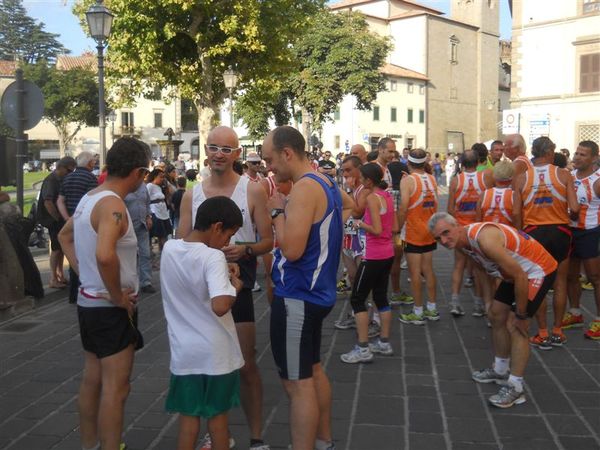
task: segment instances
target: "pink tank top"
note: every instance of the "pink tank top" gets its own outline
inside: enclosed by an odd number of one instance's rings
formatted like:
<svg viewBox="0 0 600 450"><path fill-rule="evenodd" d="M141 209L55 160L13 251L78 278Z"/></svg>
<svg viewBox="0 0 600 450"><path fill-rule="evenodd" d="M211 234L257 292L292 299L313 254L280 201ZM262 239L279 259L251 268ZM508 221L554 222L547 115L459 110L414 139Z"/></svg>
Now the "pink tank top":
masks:
<svg viewBox="0 0 600 450"><path fill-rule="evenodd" d="M380 213L382 228L382 233L378 236L366 232L366 242L364 252L364 258L367 260L381 260L390 258L394 256L394 252L392 240L392 231L394 210L392 197L388 191L378 190L374 192L378 197L380 205L386 206L380 206ZM372 218L369 210L367 207L363 220L367 225L372 225Z"/></svg>

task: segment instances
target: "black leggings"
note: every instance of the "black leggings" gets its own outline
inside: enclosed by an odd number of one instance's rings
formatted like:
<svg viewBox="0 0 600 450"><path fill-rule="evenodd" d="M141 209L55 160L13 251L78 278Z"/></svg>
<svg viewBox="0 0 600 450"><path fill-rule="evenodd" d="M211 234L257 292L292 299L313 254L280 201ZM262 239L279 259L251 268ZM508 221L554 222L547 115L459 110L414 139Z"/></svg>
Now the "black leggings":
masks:
<svg viewBox="0 0 600 450"><path fill-rule="evenodd" d="M390 310L390 308L387 297L387 291L390 271L393 263L394 257L382 260L362 260L356 274L350 300L354 313L365 312L367 311L365 302L370 292L373 291L373 300L379 311L384 312Z"/></svg>

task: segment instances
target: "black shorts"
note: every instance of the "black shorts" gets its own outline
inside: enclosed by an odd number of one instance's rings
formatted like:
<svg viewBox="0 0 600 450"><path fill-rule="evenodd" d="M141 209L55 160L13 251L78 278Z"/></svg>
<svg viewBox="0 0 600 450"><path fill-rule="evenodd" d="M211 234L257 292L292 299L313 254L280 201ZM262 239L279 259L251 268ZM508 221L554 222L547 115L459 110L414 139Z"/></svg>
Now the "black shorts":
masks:
<svg viewBox="0 0 600 450"><path fill-rule="evenodd" d="M416 245L406 242L405 243L404 248L404 252L407 253L415 253L419 254L428 253L433 251L437 249L437 243L433 242L435 243L419 246L421 245Z"/></svg>
<svg viewBox="0 0 600 450"><path fill-rule="evenodd" d="M137 310L131 320L128 316L127 310L116 307L84 307L78 306L78 315L81 339L84 350L94 354L99 358L107 357L119 353L130 345L135 343L136 349L142 348L143 344L143 339L137 327Z"/></svg>
<svg viewBox="0 0 600 450"><path fill-rule="evenodd" d="M152 228L150 231L150 237L165 238L173 234L173 229L172 224L170 219L159 219L152 213Z"/></svg>
<svg viewBox="0 0 600 450"><path fill-rule="evenodd" d="M542 245L559 264L564 260L568 258L570 253L572 236L570 227L566 225L531 225L526 227L523 231L532 237Z"/></svg>
<svg viewBox="0 0 600 450"><path fill-rule="evenodd" d="M552 287L556 276L557 272L556 270L542 279L529 279L528 292L527 314L529 317L533 317L544 299L548 291ZM502 281L499 285L495 293L494 299L502 303L509 305L513 311L515 311L516 301L513 283Z"/></svg>
<svg viewBox="0 0 600 450"><path fill-rule="evenodd" d="M573 237L572 244L572 256L579 259L589 259L599 257L600 227L600 226L595 228L586 230L582 229L572 228Z"/></svg>
<svg viewBox="0 0 600 450"><path fill-rule="evenodd" d="M65 224L65 221L61 220L59 221L54 221L51 225L47 227L50 239L51 245L51 251L62 251L62 249L58 239L58 235L60 231Z"/></svg>
<svg viewBox="0 0 600 450"><path fill-rule="evenodd" d="M309 378L313 375L312 371L313 365L320 362L320 350L322 322L334 307L327 307L300 300L275 296L271 305L270 338L272 352L280 377L289 380L296 380Z"/></svg>
<svg viewBox="0 0 600 450"><path fill-rule="evenodd" d="M235 323L251 322L255 322L254 308L253 301L252 290L249 288L243 288L237 295L236 300L233 305L231 309L233 319Z"/></svg>

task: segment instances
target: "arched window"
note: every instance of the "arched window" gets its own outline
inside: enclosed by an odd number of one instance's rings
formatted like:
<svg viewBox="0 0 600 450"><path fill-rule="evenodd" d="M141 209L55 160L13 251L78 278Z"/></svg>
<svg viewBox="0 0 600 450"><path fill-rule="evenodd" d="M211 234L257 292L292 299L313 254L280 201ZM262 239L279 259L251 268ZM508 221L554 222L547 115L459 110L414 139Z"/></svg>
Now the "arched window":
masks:
<svg viewBox="0 0 600 450"><path fill-rule="evenodd" d="M455 35L451 35L449 39L450 47L450 63L453 64L458 64L458 45L460 41Z"/></svg>

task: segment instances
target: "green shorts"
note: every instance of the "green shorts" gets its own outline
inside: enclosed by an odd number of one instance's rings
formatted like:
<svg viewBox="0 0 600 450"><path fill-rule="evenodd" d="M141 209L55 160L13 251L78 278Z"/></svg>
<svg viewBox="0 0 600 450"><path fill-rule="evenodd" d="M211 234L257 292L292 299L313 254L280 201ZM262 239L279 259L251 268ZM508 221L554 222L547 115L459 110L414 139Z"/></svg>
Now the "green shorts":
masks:
<svg viewBox="0 0 600 450"><path fill-rule="evenodd" d="M208 375L187 375L183 376L171 375L169 390L165 407L168 413L178 413L188 416L197 416L205 418L210 418L226 412L240 405L240 378L239 369L228 374L212 376Z"/></svg>

